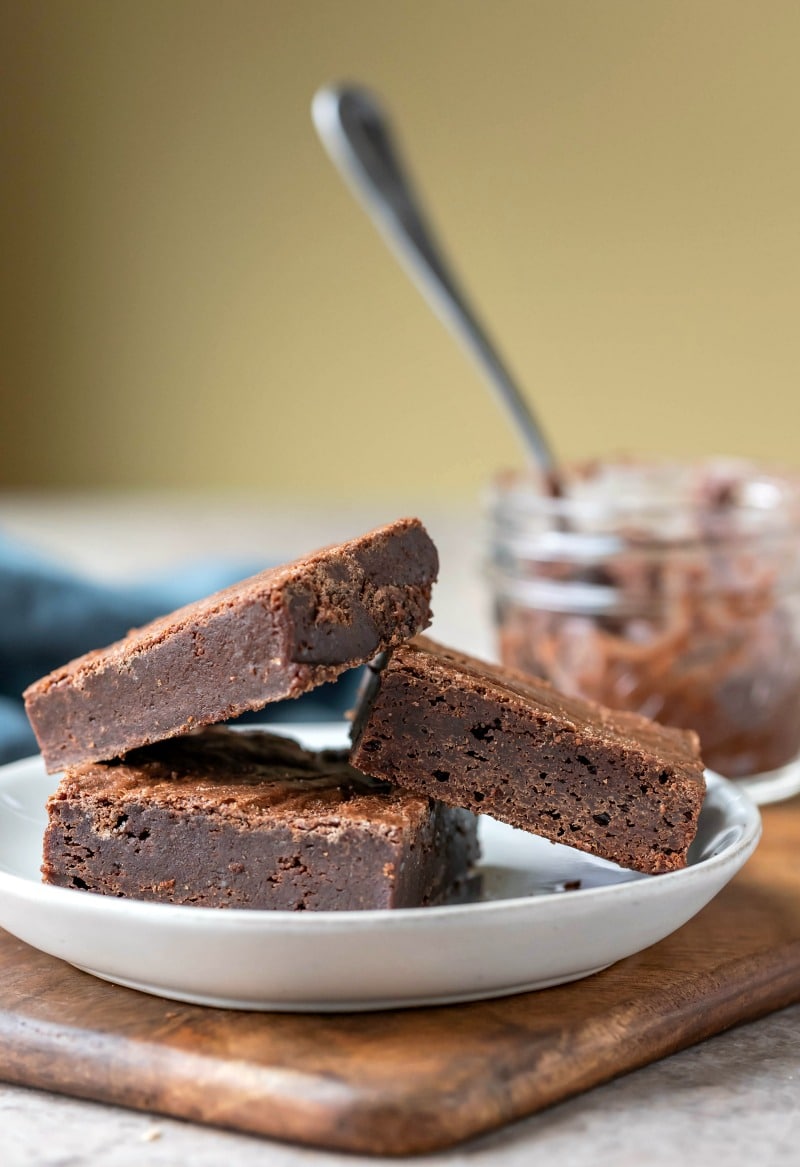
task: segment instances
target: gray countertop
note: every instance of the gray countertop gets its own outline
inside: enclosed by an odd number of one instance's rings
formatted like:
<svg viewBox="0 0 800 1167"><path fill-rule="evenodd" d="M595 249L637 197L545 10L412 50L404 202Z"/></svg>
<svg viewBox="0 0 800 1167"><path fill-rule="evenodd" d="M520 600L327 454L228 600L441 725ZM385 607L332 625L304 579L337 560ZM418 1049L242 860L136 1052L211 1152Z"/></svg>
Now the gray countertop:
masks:
<svg viewBox="0 0 800 1167"><path fill-rule="evenodd" d="M453 1151L398 1162L489 1165L500 1167L555 1161L574 1167L611 1163L618 1167L646 1164L706 1164L724 1155L726 1167L755 1163L768 1167L800 1164L800 1107L797 1072L800 1055L800 1005L717 1037ZM433 632L441 639L485 656L493 653L488 603L483 582L483 541L477 509L431 513L410 504L306 509L232 498L0 495L0 527L80 567L109 577L139 574L199 555L273 559L289 557L405 513L421 512L439 546L443 565ZM130 1111L0 1084L0 1164L4 1167L147 1167L183 1163L204 1167L224 1163L300 1167L349 1165L376 1160L290 1146Z"/></svg>

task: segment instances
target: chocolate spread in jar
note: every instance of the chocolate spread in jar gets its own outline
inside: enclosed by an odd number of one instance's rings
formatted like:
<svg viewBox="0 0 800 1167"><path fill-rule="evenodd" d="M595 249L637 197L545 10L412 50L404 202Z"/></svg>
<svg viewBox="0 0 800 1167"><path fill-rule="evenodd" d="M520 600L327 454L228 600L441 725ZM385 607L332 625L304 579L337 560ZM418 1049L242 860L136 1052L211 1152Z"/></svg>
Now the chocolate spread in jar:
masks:
<svg viewBox="0 0 800 1167"><path fill-rule="evenodd" d="M650 467L629 463L584 467L568 481L566 506L551 507L545 521L530 500L518 497L495 520L495 576L501 659L505 664L545 678L567 693L592 698L611 707L641 712L668 725L693 728L699 733L706 765L732 778L773 771L800 755L800 526L797 509L797 482L772 477L741 463L707 463L701 468L657 468L654 481ZM501 487L496 507L509 499Z"/></svg>

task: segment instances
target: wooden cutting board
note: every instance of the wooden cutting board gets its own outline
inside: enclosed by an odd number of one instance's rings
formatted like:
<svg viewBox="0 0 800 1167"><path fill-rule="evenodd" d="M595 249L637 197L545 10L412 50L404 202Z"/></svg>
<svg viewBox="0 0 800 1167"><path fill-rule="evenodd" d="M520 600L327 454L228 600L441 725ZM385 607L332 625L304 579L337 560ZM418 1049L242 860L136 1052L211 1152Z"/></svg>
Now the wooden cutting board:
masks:
<svg viewBox="0 0 800 1167"><path fill-rule="evenodd" d="M440 1149L523 1116L743 1022L800 1000L800 801L765 809L763 842L745 869L702 913L667 940L588 979L561 987L484 1003L372 1014L298 1016L233 1012L173 1003L101 982L0 932L0 1076L8 1081L322 1147L369 1153L404 1154Z"/></svg>

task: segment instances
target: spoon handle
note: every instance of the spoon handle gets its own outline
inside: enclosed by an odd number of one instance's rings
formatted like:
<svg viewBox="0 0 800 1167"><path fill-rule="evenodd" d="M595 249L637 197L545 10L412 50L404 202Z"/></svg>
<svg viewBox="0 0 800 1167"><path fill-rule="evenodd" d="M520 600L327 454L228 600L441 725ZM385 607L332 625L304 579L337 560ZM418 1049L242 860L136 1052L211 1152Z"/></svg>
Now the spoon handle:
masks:
<svg viewBox="0 0 800 1167"><path fill-rule="evenodd" d="M433 235L401 162L386 118L373 95L358 86L323 87L314 97L311 117L328 154L435 312L470 352L506 409L527 453L548 476L555 471L555 458L532 410L509 373L454 278Z"/></svg>

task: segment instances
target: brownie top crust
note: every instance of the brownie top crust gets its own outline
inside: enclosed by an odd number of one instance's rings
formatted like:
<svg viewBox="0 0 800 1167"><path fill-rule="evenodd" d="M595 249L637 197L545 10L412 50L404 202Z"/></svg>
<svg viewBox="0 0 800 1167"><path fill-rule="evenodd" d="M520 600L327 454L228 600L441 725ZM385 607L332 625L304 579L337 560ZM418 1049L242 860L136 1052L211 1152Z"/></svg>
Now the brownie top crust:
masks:
<svg viewBox="0 0 800 1167"><path fill-rule="evenodd" d="M589 741L593 738L607 742L611 740L627 751L635 751L669 761L675 770L704 788L703 766L700 757L699 738L694 731L663 726L639 714L609 709L595 702L563 694L546 681L508 668L483 662L441 645L424 636L418 636L409 643L394 650L391 660L392 668L418 674L449 689L456 683L466 691L474 691L503 703L522 703L535 706L542 717L559 725L561 733L578 733L582 739Z"/></svg>
<svg viewBox="0 0 800 1167"><path fill-rule="evenodd" d="M225 721L276 700L298 696L422 631L430 622L430 593L439 568L436 549L420 521L409 517L276 568L270 569L130 632L124 639L78 658L31 685L25 692L26 708L49 771L87 761L112 759L130 750L207 725Z"/></svg>
<svg viewBox="0 0 800 1167"><path fill-rule="evenodd" d="M304 822L335 825L369 821L379 831L394 833L426 818L431 803L427 797L400 791L383 781L365 776L348 764L345 751L310 752L291 739L262 731L237 731L221 727L211 727L133 751L113 763L92 763L68 769L53 800L77 799L108 807L110 825L117 822L127 803L143 804L172 812L179 816L201 812L250 828L284 822L301 829Z"/></svg>

